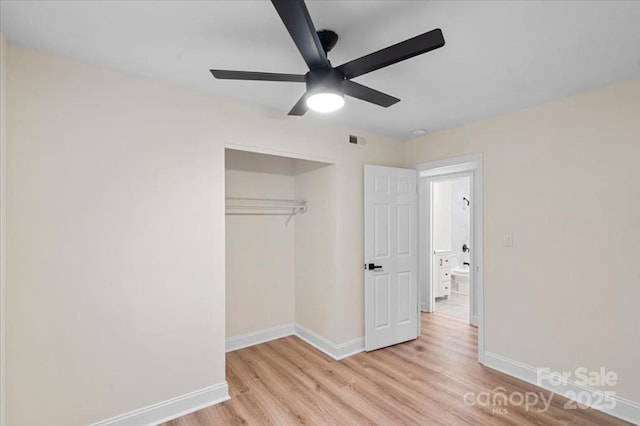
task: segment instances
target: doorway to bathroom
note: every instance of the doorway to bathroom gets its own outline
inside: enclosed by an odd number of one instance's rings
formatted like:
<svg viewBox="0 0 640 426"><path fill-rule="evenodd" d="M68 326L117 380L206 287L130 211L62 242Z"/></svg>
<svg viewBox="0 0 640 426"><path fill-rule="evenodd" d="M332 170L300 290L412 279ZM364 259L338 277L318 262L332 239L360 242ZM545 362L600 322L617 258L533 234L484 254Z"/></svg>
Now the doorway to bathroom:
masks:
<svg viewBox="0 0 640 426"><path fill-rule="evenodd" d="M483 165L482 154L471 154L417 165L418 179L418 272L420 307L422 312L432 312L460 317L468 323L478 328L478 361L484 363L483 222Z"/></svg>
<svg viewBox="0 0 640 426"><path fill-rule="evenodd" d="M431 191L432 253L432 267L433 311L464 320L470 323L470 248L471 177L468 175L455 178L449 177L431 180Z"/></svg>

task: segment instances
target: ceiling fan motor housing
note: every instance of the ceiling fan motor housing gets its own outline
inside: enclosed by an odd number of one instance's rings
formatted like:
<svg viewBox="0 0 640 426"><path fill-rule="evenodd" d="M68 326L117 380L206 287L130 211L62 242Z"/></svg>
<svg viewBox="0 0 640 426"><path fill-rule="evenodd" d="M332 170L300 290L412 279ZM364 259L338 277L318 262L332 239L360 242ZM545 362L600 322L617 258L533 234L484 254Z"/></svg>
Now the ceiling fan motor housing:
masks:
<svg viewBox="0 0 640 426"><path fill-rule="evenodd" d="M321 30L317 31L318 37L325 53L325 54L329 52L333 49L337 43L339 37L334 31L330 30Z"/></svg>
<svg viewBox="0 0 640 426"><path fill-rule="evenodd" d="M345 78L343 73L337 69L334 68L330 69L310 70L305 76L307 92L311 94L319 92L333 92L342 95L344 94L343 83Z"/></svg>

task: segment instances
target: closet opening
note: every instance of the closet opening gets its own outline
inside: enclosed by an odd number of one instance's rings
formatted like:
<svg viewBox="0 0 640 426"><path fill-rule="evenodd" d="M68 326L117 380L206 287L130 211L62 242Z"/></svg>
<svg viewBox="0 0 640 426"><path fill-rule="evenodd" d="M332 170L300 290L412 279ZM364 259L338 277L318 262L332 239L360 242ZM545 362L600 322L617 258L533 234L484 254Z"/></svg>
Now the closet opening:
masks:
<svg viewBox="0 0 640 426"><path fill-rule="evenodd" d="M225 152L226 256L226 351L230 352L271 340L307 331L326 337L332 332L332 292L335 280L336 262L336 165L328 162L226 148Z"/></svg>

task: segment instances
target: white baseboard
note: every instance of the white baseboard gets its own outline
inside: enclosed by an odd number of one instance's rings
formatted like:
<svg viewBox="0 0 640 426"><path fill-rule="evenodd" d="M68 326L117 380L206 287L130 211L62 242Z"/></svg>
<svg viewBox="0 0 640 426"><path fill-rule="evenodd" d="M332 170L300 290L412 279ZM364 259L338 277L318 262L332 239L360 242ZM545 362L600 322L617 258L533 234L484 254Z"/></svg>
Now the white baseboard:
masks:
<svg viewBox="0 0 640 426"><path fill-rule="evenodd" d="M277 339L295 334L295 325L292 323L274 327L230 338L226 340L226 352L232 351Z"/></svg>
<svg viewBox="0 0 640 426"><path fill-rule="evenodd" d="M302 326L296 323L295 328L295 335L309 344L336 360L340 360L360 352L364 350L364 338L358 338L341 344L337 344Z"/></svg>
<svg viewBox="0 0 640 426"><path fill-rule="evenodd" d="M228 392L228 386L226 381L221 383L193 392L139 409L105 420L95 423L89 426L145 426L156 425L185 415L230 399Z"/></svg>
<svg viewBox="0 0 640 426"><path fill-rule="evenodd" d="M358 338L341 344L337 344L310 330L298 324L286 324L284 325L262 330L231 338L226 340L226 351L229 352L291 335L295 335L322 352L336 360L340 360L360 352L364 351L364 338Z"/></svg>
<svg viewBox="0 0 640 426"><path fill-rule="evenodd" d="M538 370L531 366L501 356L493 353L485 352L483 364L488 367L545 389L549 391L573 400L572 395L576 395L582 392L587 392L591 394L591 401L601 401L604 399L608 403L615 403L613 408L606 408L596 405L591 405L592 408L606 413L634 424L640 424L640 404L617 396L604 396L603 392L591 387L583 385L569 379L564 379L562 383L555 385L549 380L544 380L538 385ZM548 374L542 377L551 378Z"/></svg>

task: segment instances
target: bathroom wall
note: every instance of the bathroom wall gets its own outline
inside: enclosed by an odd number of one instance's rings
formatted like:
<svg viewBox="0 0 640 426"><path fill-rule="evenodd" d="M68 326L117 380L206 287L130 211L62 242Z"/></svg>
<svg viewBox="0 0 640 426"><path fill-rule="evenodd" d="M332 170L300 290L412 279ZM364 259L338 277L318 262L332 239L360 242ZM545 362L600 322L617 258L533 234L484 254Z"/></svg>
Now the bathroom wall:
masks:
<svg viewBox="0 0 640 426"><path fill-rule="evenodd" d="M446 181L444 182L437 182L433 183L433 238L434 250L441 251L450 251L452 246L452 181Z"/></svg>
<svg viewBox="0 0 640 426"><path fill-rule="evenodd" d="M451 250L453 255L455 255L455 262L457 262L457 266L462 267L463 262L469 262L469 253L463 253L462 248L463 244L470 246L470 206L467 206L467 202L462 199L464 197L470 200L470 178L463 178L451 182Z"/></svg>

